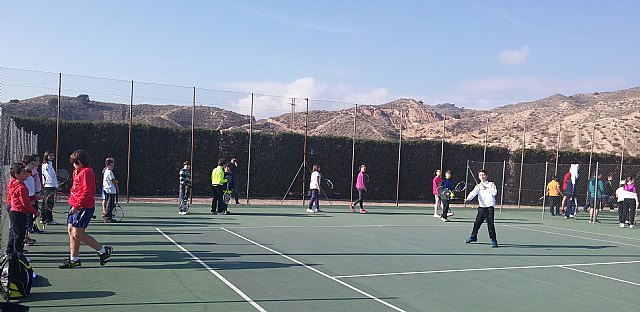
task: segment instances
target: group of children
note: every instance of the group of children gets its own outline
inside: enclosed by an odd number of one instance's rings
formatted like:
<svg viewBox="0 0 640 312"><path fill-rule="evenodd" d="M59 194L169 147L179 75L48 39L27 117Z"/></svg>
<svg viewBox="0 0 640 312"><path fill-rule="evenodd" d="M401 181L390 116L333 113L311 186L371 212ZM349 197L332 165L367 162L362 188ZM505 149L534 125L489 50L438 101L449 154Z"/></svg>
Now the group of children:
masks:
<svg viewBox="0 0 640 312"><path fill-rule="evenodd" d="M628 224L632 230L635 226L635 218L636 210L639 208L637 191L634 184L634 177L629 177L620 181L617 188L614 193L613 177L610 175L605 182L602 179L602 174L591 176L588 182L587 193L587 199L583 209L589 213L589 222L593 224L600 223L597 216L604 205L608 205L610 210L614 209L614 203L617 203L618 215L620 226L622 229ZM554 176L552 180L547 184L545 195L549 197L549 211L552 216L560 215L564 214L564 219L574 218L578 211L576 184L579 168L577 164L572 164L569 170L565 175L561 187L558 176Z"/></svg>
<svg viewBox="0 0 640 312"><path fill-rule="evenodd" d="M212 170L211 177L212 192L213 192L211 207L211 214L224 215L232 214L228 209L229 201L235 197L235 204L239 205L238 195L236 183L235 173L237 169L237 159L234 155L229 163L223 158L218 159L216 167ZM184 161L183 166L180 170L178 176L179 180L178 211L179 215L186 215L189 211L189 198L192 185L191 165L190 161Z"/></svg>
<svg viewBox="0 0 640 312"><path fill-rule="evenodd" d="M33 217L42 216L41 219L49 224L56 224L52 217L47 217L51 212L51 207L46 207L45 202L39 212L38 196L40 191L53 192L59 187L52 161L56 158L52 151L47 151L44 157L46 161L39 172L37 156L31 155L24 156L21 163L11 164L10 173L11 177L7 192L7 208L10 220L10 232L6 250L7 255L27 252L24 248L25 244L32 244L36 241L28 239L29 228L33 232L37 227L33 226ZM98 243L94 238L86 233L86 229L93 216L95 209L96 182L94 174L89 162L89 155L83 150L75 150L69 158L74 168L73 177L73 184L70 190L68 203L70 207L67 217L67 230L69 238L70 256L58 267L64 269L80 267L79 250L81 241L97 251L101 267L109 261L112 251L112 247Z"/></svg>

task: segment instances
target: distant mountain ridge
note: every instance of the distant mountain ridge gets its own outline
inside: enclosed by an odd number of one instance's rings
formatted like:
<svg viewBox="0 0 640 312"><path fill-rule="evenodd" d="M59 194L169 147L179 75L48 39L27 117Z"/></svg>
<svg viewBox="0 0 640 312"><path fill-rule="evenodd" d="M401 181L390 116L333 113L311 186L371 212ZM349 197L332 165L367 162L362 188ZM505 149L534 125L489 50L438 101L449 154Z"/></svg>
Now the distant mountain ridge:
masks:
<svg viewBox="0 0 640 312"><path fill-rule="evenodd" d="M403 138L409 140L441 140L444 128L446 142L469 144L484 144L487 120L489 120L488 144L515 150L522 147L523 126L526 122L527 133L525 138L527 148L556 149L558 132L562 125L561 150L589 150L595 121L596 126L594 152L620 154L626 129L626 152L630 155L640 155L640 87L616 91L588 93L569 96L557 94L539 100L507 105L484 111L464 109L449 103L430 105L411 99L400 99L381 105L358 105L358 117L356 121L357 137L365 139L398 140L401 126ZM129 105L93 101L80 97L62 97L61 119L118 122L129 122ZM191 128L191 106L143 104L133 106L134 122L166 127ZM334 111L315 110L309 112L308 133L314 135L352 136L354 127L353 108ZM249 116L210 106L196 106L195 127L222 130L245 130L249 128ZM4 113L12 116L52 118L57 113L57 96L45 95L28 99L1 104ZM253 130L262 132L271 133L285 131L304 132L306 113L297 112L253 121Z"/></svg>

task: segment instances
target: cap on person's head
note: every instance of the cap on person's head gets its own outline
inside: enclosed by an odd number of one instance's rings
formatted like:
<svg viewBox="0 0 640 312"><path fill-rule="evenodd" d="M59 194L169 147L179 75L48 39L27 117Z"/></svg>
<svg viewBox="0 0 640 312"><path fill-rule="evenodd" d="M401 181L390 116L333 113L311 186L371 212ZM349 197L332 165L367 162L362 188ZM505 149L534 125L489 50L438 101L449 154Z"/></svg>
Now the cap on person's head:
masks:
<svg viewBox="0 0 640 312"><path fill-rule="evenodd" d="M626 184L626 180L621 180L619 183L619 185L625 185Z"/></svg>

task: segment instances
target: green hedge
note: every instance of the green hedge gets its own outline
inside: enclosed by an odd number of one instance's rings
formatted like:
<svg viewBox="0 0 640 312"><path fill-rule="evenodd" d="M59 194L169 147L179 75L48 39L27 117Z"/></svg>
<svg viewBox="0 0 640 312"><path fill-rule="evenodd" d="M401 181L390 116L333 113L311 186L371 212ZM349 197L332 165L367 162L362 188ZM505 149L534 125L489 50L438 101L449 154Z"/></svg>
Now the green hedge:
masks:
<svg viewBox="0 0 640 312"><path fill-rule="evenodd" d="M335 188L327 191L331 198L350 198L351 182L357 174L360 164L366 164L371 178L368 198L378 200L395 200L398 159L398 141L357 140L355 144L355 163L352 169L352 139L343 137L314 136L307 139L307 165L320 164L324 176L332 180ZM165 128L135 124L132 128L130 194L134 196L176 196L178 186L178 173L184 160L189 160L191 156L191 129ZM304 135L283 132L275 134L253 133L250 193L252 197L284 197L289 186L293 183L288 198L299 198L308 190L309 168L303 173L307 181L302 182L303 172L298 170L303 162ZM110 156L116 158L115 176L120 180L123 193L127 177L128 124L119 123L65 122L60 123L60 168L72 169L67 157L74 149L83 148L89 152L99 185L104 158ZM241 194L246 194L246 189L249 149L249 134L245 131L220 131L201 129L196 129L193 169L194 196L210 196L210 174L218 158L235 156L239 157L238 178L238 188ZM434 169L440 167L441 141L405 141L402 145L400 176L400 200L432 200L432 181ZM444 168L453 170L454 180L465 180L467 160L481 160L483 156L483 146L445 143ZM30 119L20 118L15 121L27 130L39 134L39 152L55 148L55 121L44 119ZM509 162L505 182L508 188L518 187L520 151L509 152L506 148L489 147L487 151L487 160ZM525 151L525 163L555 163L555 151L529 150ZM560 163L588 163L590 153L561 152ZM593 162L619 163L619 157L603 154L593 154ZM640 159L627 157L625 164L640 164ZM509 194L506 201L513 202L514 194Z"/></svg>

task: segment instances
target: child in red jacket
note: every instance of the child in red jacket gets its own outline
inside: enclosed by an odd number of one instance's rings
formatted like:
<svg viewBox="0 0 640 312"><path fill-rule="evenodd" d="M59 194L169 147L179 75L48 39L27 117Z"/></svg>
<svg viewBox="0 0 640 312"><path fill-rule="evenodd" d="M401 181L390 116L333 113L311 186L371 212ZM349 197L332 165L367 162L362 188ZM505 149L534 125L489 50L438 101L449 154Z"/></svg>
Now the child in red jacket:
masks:
<svg viewBox="0 0 640 312"><path fill-rule="evenodd" d="M29 197L29 192L24 182L27 178L31 176L31 172L25 168L23 164L13 164L10 170L11 179L8 188L8 201L10 204L10 210L9 214L10 220L10 229L9 238L6 251L7 255L17 252L24 252L24 242L29 216L32 215L40 216L40 212L34 208Z"/></svg>
<svg viewBox="0 0 640 312"><path fill-rule="evenodd" d="M101 267L109 261L112 251L112 247L107 245L103 245L98 242L91 236L86 233L86 229L95 212L96 179L92 169L89 165L89 157L86 151L82 150L75 150L70 157L70 161L73 165L75 169L73 173L73 184L71 188L68 202L70 206L67 222L68 231L70 242L70 257L58 268L65 269L80 267L81 263L79 257L80 242L83 242L98 252Z"/></svg>

